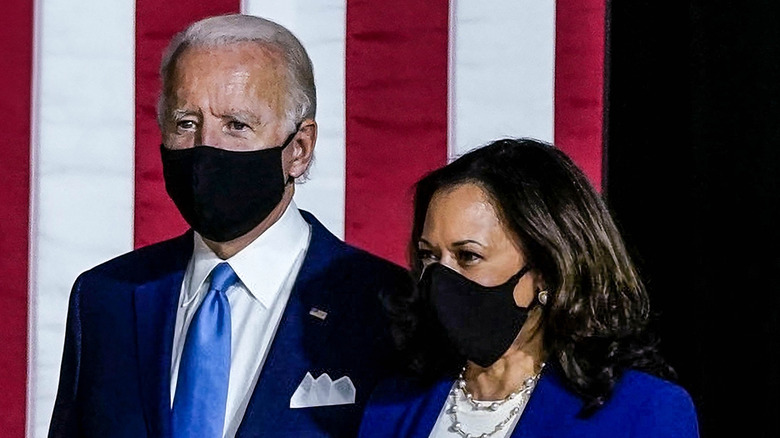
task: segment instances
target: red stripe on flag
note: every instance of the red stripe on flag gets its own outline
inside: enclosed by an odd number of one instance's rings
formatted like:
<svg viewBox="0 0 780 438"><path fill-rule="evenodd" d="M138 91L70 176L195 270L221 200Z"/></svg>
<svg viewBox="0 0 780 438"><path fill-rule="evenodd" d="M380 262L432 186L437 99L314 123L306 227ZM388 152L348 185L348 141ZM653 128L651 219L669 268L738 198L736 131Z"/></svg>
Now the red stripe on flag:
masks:
<svg viewBox="0 0 780 438"><path fill-rule="evenodd" d="M187 2L185 6L178 2L162 2L154 0L136 0L136 112L135 135L136 142L135 155L135 246L140 247L178 235L188 227L167 195L164 185L159 151L161 136L156 121L156 106L160 88L159 67L163 51L172 36L192 22L208 16L240 12L240 0L198 0Z"/></svg>
<svg viewBox="0 0 780 438"><path fill-rule="evenodd" d="M411 227L412 210L411 205L413 183L427 172L446 163L447 147L448 22L449 2L445 0L420 1L402 0L379 8L372 2L347 0L346 77L346 185L345 237L349 242L402 265L406 265L406 247Z"/></svg>
<svg viewBox="0 0 780 438"><path fill-rule="evenodd" d="M0 344L2 348L0 355L0 413L0 429L5 437L21 437L25 435L27 361L29 242L30 158L30 132L33 37L33 2L21 0L11 0L4 8L0 24L0 51L3 55L3 79L0 83L0 128L7 146L0 161L0 173L3 187L0 191L0 252L0 270L3 280L3 289L0 295Z"/></svg>
<svg viewBox="0 0 780 438"><path fill-rule="evenodd" d="M594 185L600 189L602 176L603 131L605 15L605 0L558 0L556 6L555 104L555 143L570 156L584 171Z"/></svg>

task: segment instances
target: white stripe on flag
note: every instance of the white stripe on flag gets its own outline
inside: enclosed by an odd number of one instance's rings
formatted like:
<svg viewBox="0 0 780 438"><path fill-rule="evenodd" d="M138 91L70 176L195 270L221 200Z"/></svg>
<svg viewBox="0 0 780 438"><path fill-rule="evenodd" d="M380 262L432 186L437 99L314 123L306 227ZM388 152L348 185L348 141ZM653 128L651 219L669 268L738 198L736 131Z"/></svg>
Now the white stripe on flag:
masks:
<svg viewBox="0 0 780 438"><path fill-rule="evenodd" d="M453 158L491 140L506 136L528 136L549 141L553 141L554 123L554 73L555 3L511 0L487 1L450 0L450 105L449 158Z"/></svg>
<svg viewBox="0 0 780 438"><path fill-rule="evenodd" d="M63 343L68 296L75 277L84 270L131 249L133 244L134 56L134 2L130 0L111 1L91 0L76 2L65 0L38 1L36 22L37 50L35 70L37 87L34 108L33 183L31 277L30 296L32 301L31 362L29 371L28 436L45 438L57 388Z"/></svg>
<svg viewBox="0 0 780 438"><path fill-rule="evenodd" d="M328 229L339 237L344 239L345 219L345 63L346 0L245 0L242 4L242 12L274 20L291 30L301 41L313 62L318 99L317 117L318 127L318 136L315 152L315 160L310 172L310 181L296 187L295 200L299 207L311 211Z"/></svg>

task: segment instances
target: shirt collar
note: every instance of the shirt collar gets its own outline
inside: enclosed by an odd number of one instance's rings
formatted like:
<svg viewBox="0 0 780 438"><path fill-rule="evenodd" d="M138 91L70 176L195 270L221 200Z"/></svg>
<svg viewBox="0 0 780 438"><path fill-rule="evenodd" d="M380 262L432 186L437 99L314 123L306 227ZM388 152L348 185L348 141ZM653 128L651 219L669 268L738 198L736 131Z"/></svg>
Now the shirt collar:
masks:
<svg viewBox="0 0 780 438"><path fill-rule="evenodd" d="M195 231L194 236L194 248L190 266L191 275L186 289L182 306L188 305L197 297L197 293L214 267L221 262L227 261L251 295L267 308L271 306L297 258L307 248L310 232L310 226L303 218L294 202L291 202L281 217L256 239L245 248L226 260L220 259L203 241L202 237Z"/></svg>

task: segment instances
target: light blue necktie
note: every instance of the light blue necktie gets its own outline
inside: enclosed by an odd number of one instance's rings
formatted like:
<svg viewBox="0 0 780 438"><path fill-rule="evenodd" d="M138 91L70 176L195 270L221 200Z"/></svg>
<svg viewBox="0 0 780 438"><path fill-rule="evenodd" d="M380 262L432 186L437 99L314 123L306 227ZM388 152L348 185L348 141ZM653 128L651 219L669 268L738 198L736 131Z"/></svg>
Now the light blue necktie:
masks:
<svg viewBox="0 0 780 438"><path fill-rule="evenodd" d="M225 291L238 280L236 274L228 264L224 262L216 266L212 272L209 289L193 318L188 330L181 358L172 415L174 438L221 438L225 419L231 355L231 326L230 307Z"/></svg>

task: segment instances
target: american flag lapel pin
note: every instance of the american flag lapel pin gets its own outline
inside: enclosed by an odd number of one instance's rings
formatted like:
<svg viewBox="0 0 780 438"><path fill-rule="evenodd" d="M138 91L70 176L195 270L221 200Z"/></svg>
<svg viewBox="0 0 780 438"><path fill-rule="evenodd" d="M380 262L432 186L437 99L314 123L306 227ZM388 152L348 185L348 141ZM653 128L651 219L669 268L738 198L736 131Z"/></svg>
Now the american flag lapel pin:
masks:
<svg viewBox="0 0 780 438"><path fill-rule="evenodd" d="M325 320L328 314L326 311L319 309L313 306L309 312L310 315L322 320Z"/></svg>

